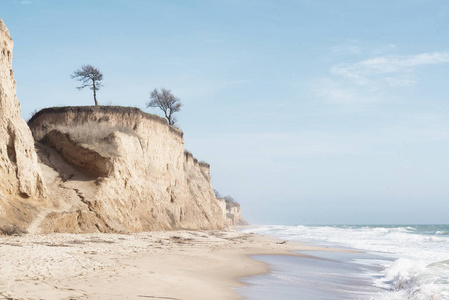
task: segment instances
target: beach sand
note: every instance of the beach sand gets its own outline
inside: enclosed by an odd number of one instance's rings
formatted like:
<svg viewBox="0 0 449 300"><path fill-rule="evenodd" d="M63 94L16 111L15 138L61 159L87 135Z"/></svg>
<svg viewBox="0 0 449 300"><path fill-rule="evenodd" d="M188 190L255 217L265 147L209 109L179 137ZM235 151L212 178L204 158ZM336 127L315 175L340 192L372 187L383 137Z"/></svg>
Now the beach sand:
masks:
<svg viewBox="0 0 449 300"><path fill-rule="evenodd" d="M232 288L243 286L237 279L245 277L269 272L268 264L250 258L249 255L301 255L290 252L303 250L334 251L333 249L317 247L299 243L287 242L265 236L240 232L235 230L223 231L178 231L150 232L131 234L63 234L12 236L0 236L0 299L188 299L238 299L242 298Z"/></svg>

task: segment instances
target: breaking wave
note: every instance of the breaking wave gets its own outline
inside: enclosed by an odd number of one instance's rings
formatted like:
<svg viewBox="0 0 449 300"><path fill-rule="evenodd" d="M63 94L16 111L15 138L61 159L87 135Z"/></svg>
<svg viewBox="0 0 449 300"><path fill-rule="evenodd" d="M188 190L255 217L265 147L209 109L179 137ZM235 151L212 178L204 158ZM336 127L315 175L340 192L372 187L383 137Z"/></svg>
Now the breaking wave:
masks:
<svg viewBox="0 0 449 300"><path fill-rule="evenodd" d="M373 284L383 290L372 299L390 300L403 299L411 300L432 299L449 299L449 225L419 225L397 226L288 226L273 225L255 227L245 230L257 233L276 236L283 239L315 243L326 246L352 248L383 256L389 259L374 262L380 264L383 270L379 275L373 277Z"/></svg>

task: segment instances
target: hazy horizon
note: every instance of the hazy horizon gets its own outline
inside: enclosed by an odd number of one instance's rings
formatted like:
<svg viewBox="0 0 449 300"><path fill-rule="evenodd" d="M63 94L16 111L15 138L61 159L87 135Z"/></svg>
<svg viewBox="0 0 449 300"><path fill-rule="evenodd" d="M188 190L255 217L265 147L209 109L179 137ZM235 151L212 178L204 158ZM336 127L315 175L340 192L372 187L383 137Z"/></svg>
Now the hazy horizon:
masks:
<svg viewBox="0 0 449 300"><path fill-rule="evenodd" d="M151 89L165 87L182 100L183 106L177 117L179 126L184 132L185 147L196 157L211 164L212 186L223 195L231 195L242 205L243 215L251 224L446 224L449 220L449 54L449 1L305 1L297 0L275 1L256 0L246 1L178 1L110 0L106 1L7 0L0 2L0 16L8 28L14 41L13 64L23 119L28 120L33 111L52 106L94 105L91 90L76 91L78 83L68 76L83 64L92 64L104 74L104 86L96 94L100 105L136 106L147 112L162 115L158 110L145 108Z"/></svg>

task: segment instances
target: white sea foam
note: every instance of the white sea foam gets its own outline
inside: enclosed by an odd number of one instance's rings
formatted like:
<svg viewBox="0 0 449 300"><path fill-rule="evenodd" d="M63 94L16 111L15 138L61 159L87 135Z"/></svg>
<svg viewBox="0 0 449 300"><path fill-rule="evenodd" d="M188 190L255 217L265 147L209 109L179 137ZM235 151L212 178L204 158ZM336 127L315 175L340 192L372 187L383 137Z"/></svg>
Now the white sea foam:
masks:
<svg viewBox="0 0 449 300"><path fill-rule="evenodd" d="M373 276L373 285L383 288L385 292L372 299L402 299L418 300L425 299L449 299L449 226L312 226L259 226L247 230L258 233L277 236L284 239L311 242L323 245L347 247L364 250L369 253L378 254L390 258L385 260L366 260L358 263L381 266L385 269L377 276Z"/></svg>
<svg viewBox="0 0 449 300"><path fill-rule="evenodd" d="M440 262L431 264L427 264L422 261L418 261L400 258L384 271L385 276L377 281L376 284L390 289L390 291L382 295L381 299L449 299L449 266L448 261Z"/></svg>

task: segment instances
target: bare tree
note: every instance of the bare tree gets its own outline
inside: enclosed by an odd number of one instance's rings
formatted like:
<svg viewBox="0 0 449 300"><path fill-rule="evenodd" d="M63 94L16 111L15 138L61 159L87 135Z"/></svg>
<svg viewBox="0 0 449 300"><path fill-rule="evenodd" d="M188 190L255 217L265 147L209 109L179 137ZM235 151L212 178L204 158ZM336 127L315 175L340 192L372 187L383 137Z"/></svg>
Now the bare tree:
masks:
<svg viewBox="0 0 449 300"><path fill-rule="evenodd" d="M78 90L84 89L85 87L89 87L93 91L95 106L99 106L96 97L96 91L99 90L102 85L103 74L96 68L91 65L83 65L80 69L76 70L70 77L79 81L83 83L81 86L77 87Z"/></svg>
<svg viewBox="0 0 449 300"><path fill-rule="evenodd" d="M156 107L161 109L164 113L169 125L174 125L177 121L173 114L174 113L180 111L182 104L180 103L180 99L175 97L171 92L172 91L162 88L160 92L156 89L153 90L150 95L150 99L151 101L147 103L147 107Z"/></svg>
<svg viewBox="0 0 449 300"><path fill-rule="evenodd" d="M235 201L233 197L228 195L229 196L225 196L224 198L227 203L231 203L235 202Z"/></svg>

